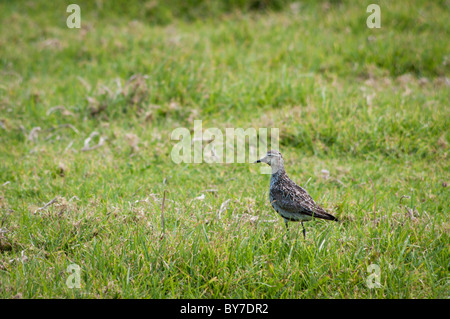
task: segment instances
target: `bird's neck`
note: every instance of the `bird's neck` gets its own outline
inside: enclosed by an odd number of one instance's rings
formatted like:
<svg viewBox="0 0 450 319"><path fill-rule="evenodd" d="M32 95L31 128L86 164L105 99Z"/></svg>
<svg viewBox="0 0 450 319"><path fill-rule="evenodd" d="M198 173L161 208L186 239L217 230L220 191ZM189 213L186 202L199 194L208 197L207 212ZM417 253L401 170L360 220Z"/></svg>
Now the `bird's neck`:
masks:
<svg viewBox="0 0 450 319"><path fill-rule="evenodd" d="M283 160L281 157L280 159L271 163L272 174L272 178L277 178L280 176L281 176L286 173L285 172Z"/></svg>

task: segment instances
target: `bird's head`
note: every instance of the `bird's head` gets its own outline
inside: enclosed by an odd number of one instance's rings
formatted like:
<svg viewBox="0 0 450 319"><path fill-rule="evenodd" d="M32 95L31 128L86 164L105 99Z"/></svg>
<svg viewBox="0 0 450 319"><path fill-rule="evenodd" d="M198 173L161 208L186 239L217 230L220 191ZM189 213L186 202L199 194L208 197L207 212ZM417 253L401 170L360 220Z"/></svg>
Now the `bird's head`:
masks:
<svg viewBox="0 0 450 319"><path fill-rule="evenodd" d="M276 173L279 169L284 169L283 164L283 158L280 152L275 150L271 150L267 152L267 153L264 157L256 161L255 163L265 163L272 167L272 173Z"/></svg>

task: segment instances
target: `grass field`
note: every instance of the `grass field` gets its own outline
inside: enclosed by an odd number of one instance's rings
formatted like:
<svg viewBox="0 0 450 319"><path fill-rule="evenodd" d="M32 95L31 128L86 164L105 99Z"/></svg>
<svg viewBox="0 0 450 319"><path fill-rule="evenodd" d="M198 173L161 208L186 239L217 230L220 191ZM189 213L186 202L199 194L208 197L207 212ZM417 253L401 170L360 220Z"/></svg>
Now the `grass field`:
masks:
<svg viewBox="0 0 450 319"><path fill-rule="evenodd" d="M66 25L68 1L1 1L0 11L0 298L449 298L449 197L450 55L450 14L448 1L381 1L381 29L369 29L366 25L368 1L232 1L225 5L215 1L167 2L77 1L81 8L81 29L69 29ZM304 241L299 224L293 224L287 233L283 222L268 203L269 175L260 174L260 166L249 164L174 164L170 155L175 142L169 138L175 127L193 128L193 120L203 120L203 128L280 128L280 147L289 176L309 191L313 198L340 219L339 223L317 220L305 224L308 233ZM66 268L73 263L80 267L81 288L70 288L65 284L71 274ZM370 264L379 266L380 286L369 288L373 276ZM84 149L87 137L92 137L88 150Z"/></svg>

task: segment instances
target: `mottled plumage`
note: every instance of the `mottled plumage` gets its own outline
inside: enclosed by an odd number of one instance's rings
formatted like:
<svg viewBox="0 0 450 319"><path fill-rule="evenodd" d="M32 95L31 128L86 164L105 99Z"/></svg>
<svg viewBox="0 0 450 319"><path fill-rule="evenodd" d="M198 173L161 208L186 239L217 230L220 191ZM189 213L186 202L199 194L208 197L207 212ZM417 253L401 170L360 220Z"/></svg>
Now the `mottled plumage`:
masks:
<svg viewBox="0 0 450 319"><path fill-rule="evenodd" d="M313 218L317 218L337 221L337 218L326 212L323 208L316 204L307 191L293 182L288 176L285 171L282 156L280 152L271 150L265 157L257 161L257 163L262 162L266 163L271 166L272 170L269 193L269 198L272 206L285 221L287 227L288 221L300 221L303 225L303 221L308 221ZM303 233L305 237L305 229L303 228Z"/></svg>

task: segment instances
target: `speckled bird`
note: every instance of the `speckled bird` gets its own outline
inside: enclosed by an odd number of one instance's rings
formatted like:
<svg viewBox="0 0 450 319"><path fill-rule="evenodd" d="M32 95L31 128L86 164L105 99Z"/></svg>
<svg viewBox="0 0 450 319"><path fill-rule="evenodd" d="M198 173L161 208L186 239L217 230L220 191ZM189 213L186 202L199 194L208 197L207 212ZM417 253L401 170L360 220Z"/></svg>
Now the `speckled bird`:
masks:
<svg viewBox="0 0 450 319"><path fill-rule="evenodd" d="M316 218L338 221L338 219L327 212L314 201L307 191L293 182L287 175L284 167L283 158L279 151L271 150L263 157L254 163L265 163L271 166L272 172L269 193L269 197L271 205L284 220L287 229L289 221L301 222L303 229L303 234L306 238L306 231L303 222Z"/></svg>

